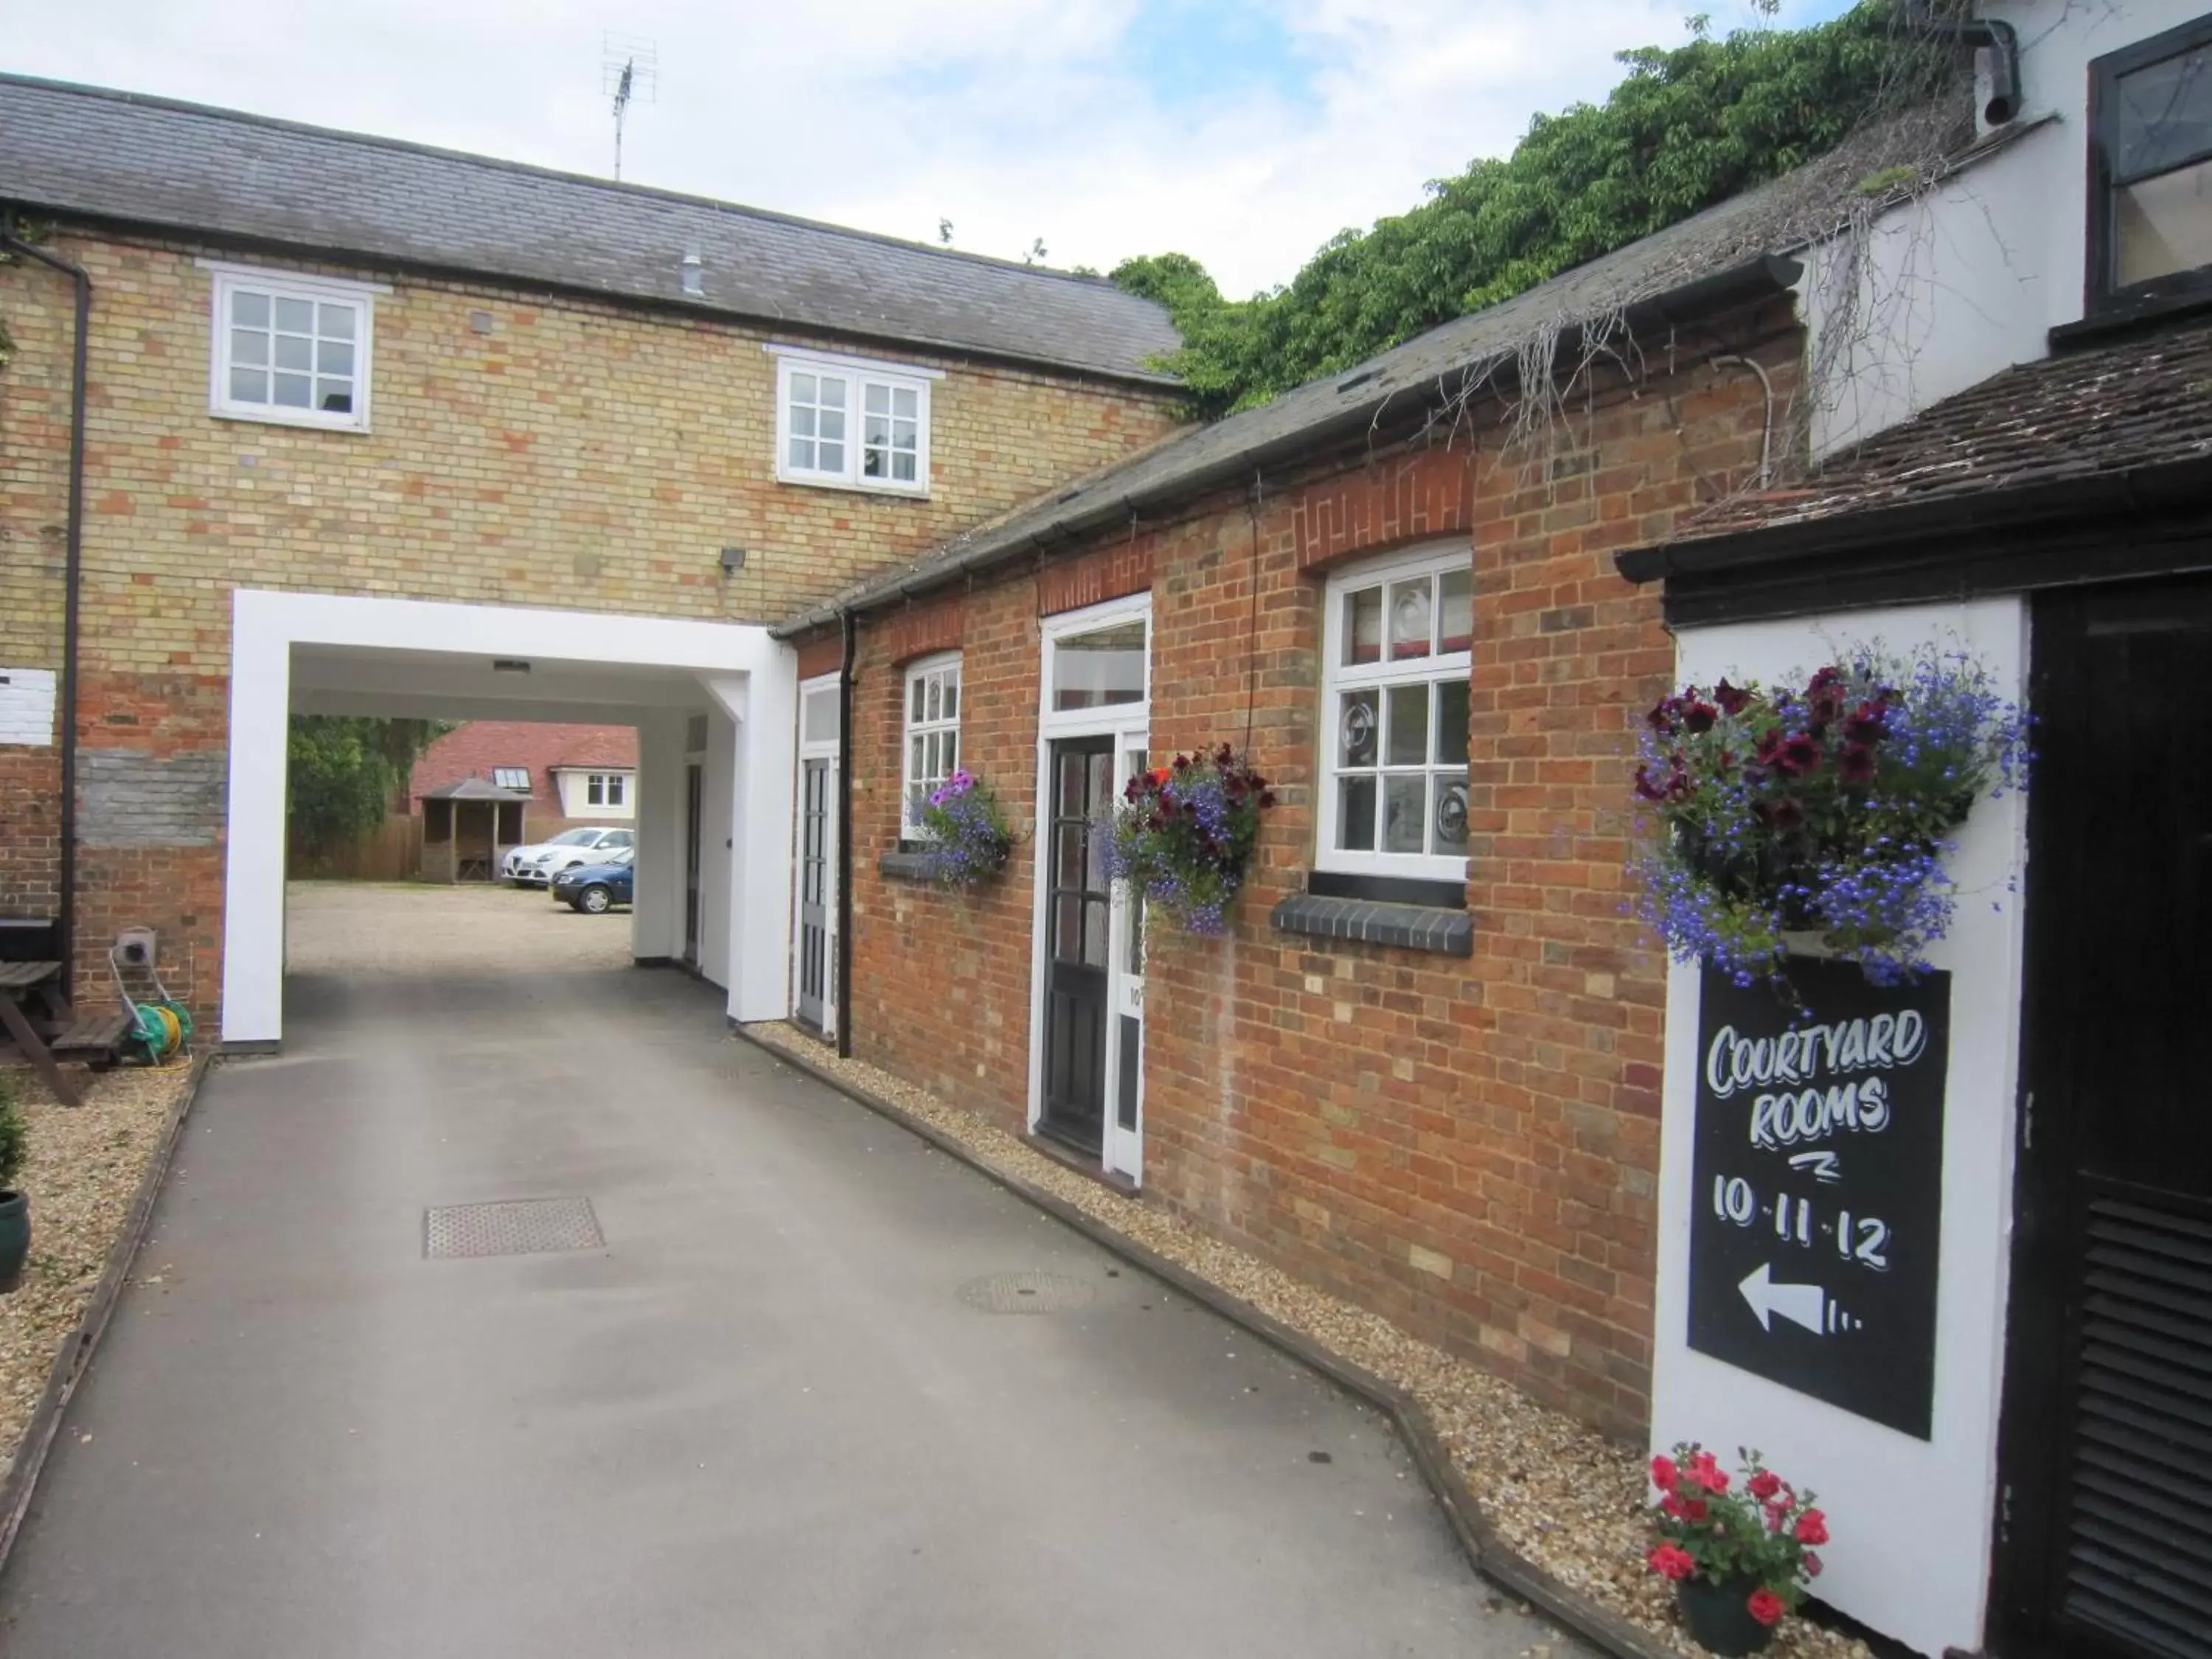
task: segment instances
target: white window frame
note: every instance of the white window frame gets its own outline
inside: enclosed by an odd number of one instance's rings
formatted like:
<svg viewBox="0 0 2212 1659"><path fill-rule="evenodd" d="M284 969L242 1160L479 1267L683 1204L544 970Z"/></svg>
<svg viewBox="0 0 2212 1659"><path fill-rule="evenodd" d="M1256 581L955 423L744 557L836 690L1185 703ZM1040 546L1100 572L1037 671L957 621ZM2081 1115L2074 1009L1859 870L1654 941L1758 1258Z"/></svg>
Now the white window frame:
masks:
<svg viewBox="0 0 2212 1659"><path fill-rule="evenodd" d="M1344 596L1350 592L1407 577L1472 569L1472 550L1465 540L1455 539L1353 565L1332 574L1325 586L1319 723L1316 728L1316 841L1314 867L1328 872L1464 882L1468 864L1466 855L1339 849L1340 696L1346 691L1402 685L1470 678L1471 649L1399 661L1388 658L1389 598L1385 589L1382 657L1375 664L1348 665L1344 662ZM1378 756L1377 793L1383 791L1382 775L1390 769ZM1432 640L1440 623L1440 604L1431 611ZM1378 799L1377 840L1382 836L1381 804ZM1423 769L1431 772L1440 769L1431 758ZM1428 754L1434 757L1431 728Z"/></svg>
<svg viewBox="0 0 2212 1659"><path fill-rule="evenodd" d="M952 651L933 653L907 664L902 675L900 839L903 842L931 839L930 831L918 821L915 802L917 785L935 786L960 767L962 712L965 700L962 678L962 653ZM954 757L939 775L927 778L916 777L913 753L915 738L950 733L954 741ZM917 684L924 687L931 678L950 682L957 694L953 714L916 721L913 714Z"/></svg>
<svg viewBox="0 0 2212 1659"><path fill-rule="evenodd" d="M628 805L628 773L620 771L590 771L586 773L586 805L589 806L611 810Z"/></svg>
<svg viewBox="0 0 2212 1659"><path fill-rule="evenodd" d="M375 296L392 292L389 285L203 260L199 265L212 273L210 353L210 411L216 418L339 431L368 432L371 421ZM353 410L343 413L234 400L229 391L231 297L240 290L265 293L273 298L350 306L356 313Z"/></svg>
<svg viewBox="0 0 2212 1659"><path fill-rule="evenodd" d="M529 769L521 767L498 766L492 769L492 781L495 787L526 791L531 788ZM509 780L520 779L519 783Z"/></svg>
<svg viewBox="0 0 2212 1659"><path fill-rule="evenodd" d="M784 483L927 499L931 490L931 384L945 376L940 370L802 349L770 343L763 348L777 360L775 477ZM790 461L792 376L800 373L842 380L846 387L845 463L836 470L799 468ZM911 482L867 477L864 471L865 393L871 385L916 394L916 478Z"/></svg>

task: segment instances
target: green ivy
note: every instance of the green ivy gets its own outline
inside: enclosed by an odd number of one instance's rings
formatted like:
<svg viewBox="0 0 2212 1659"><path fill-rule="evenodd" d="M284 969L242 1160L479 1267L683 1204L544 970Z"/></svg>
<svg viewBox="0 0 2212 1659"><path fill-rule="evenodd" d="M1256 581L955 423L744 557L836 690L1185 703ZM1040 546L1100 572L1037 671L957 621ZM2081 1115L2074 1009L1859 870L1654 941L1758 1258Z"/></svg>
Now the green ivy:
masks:
<svg viewBox="0 0 2212 1659"><path fill-rule="evenodd" d="M291 827L313 851L329 852L358 840L377 828L405 785L416 757L447 726L428 721L340 716L293 715L289 737L288 812Z"/></svg>
<svg viewBox="0 0 2212 1659"><path fill-rule="evenodd" d="M1899 28L1893 0L1865 0L1834 21L1799 30L1756 28L1711 39L1693 17L1692 41L1674 50L1650 47L1619 54L1629 73L1603 103L1538 117L1510 157L1480 161L1461 175L1431 184L1427 200L1407 213L1336 235L1284 288L1243 301L1225 300L1201 264L1180 252L1130 258L1110 273L1117 285L1165 305L1186 342L1160 366L1184 379L1194 413L1206 419L1263 403L1295 386L1348 368L1459 315L1496 303L1790 170L1832 149L1912 79L1912 58L1949 51Z"/></svg>

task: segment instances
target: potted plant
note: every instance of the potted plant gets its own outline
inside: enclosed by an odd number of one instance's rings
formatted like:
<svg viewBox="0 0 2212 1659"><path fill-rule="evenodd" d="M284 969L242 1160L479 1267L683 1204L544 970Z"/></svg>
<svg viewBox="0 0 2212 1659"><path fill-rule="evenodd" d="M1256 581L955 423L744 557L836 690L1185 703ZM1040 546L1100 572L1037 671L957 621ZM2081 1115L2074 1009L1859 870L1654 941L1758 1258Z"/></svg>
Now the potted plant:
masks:
<svg viewBox="0 0 2212 1659"><path fill-rule="evenodd" d="M1965 653L1929 651L1899 660L1870 651L1820 669L1801 684L1689 687L1662 701L1647 714L1633 787L1655 829L1634 861L1642 894L1638 912L1680 960L1705 960L1746 986L1763 978L1784 982L1792 945L1856 962L1871 981L1891 984L1927 969L1927 950L1948 930L1955 889L1943 863L1975 802L2023 786L2029 760L2027 716L1997 693L1988 669Z"/></svg>
<svg viewBox="0 0 2212 1659"><path fill-rule="evenodd" d="M0 1294L14 1291L18 1286L29 1249L31 1232L27 1196L18 1186L27 1152L27 1128L10 1084L0 1079Z"/></svg>
<svg viewBox="0 0 2212 1659"><path fill-rule="evenodd" d="M946 888L971 888L1002 872L1010 858L1013 838L994 792L963 769L957 770L927 796L919 817L932 840L926 852L932 879Z"/></svg>
<svg viewBox="0 0 2212 1659"><path fill-rule="evenodd" d="M1177 755L1170 763L1131 779L1106 829L1109 875L1131 884L1155 912L1166 915L1191 933L1216 936L1226 932L1225 910L1241 887L1257 838L1261 814L1276 804L1268 783L1224 743L1210 754Z"/></svg>
<svg viewBox="0 0 2212 1659"><path fill-rule="evenodd" d="M1651 1477L1661 1495L1656 1523L1659 1541L1646 1558L1652 1571L1673 1582L1683 1623L1696 1641L1722 1659L1755 1653L1766 1646L1780 1620L1803 1600L1805 1583L1822 1571L1814 1547L1828 1542L1826 1519L1809 1491L1800 1492L1762 1464L1759 1453L1739 1450L1741 1485L1719 1468L1714 1455L1694 1443L1677 1444L1673 1456L1654 1456Z"/></svg>

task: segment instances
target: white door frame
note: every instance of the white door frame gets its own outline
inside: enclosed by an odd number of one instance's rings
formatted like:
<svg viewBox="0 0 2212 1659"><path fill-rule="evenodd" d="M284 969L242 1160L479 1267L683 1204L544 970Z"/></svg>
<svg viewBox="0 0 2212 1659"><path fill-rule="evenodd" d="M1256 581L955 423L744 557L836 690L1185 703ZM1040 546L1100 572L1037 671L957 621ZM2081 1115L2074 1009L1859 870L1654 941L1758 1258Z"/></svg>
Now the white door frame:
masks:
<svg viewBox="0 0 2212 1659"><path fill-rule="evenodd" d="M825 956L821 1033L826 1039L836 1036L839 902L838 814L842 765L842 726L833 738L809 740L805 735L805 711L810 696L826 690L836 694L842 679L842 670L800 681L798 690L798 775L794 778L791 976L793 1018L798 1009L798 984L804 927L803 862L805 855L805 768L811 761L827 761L830 770L825 824Z"/></svg>
<svg viewBox="0 0 2212 1659"><path fill-rule="evenodd" d="M1149 591L1042 619L1038 738L1036 767L1032 936L1032 982L1027 1125L1034 1133L1042 1115L1048 974L1047 894L1049 882L1050 756L1055 739L1106 736L1115 739L1115 776L1121 778L1125 755L1149 745L1152 595ZM1141 702L1068 711L1050 708L1054 662L1059 640L1138 618L1146 624L1146 691ZM1141 1078L1139 1127L1133 1133L1121 1133L1116 1124L1120 1055L1117 1020L1126 1006L1142 1018L1142 975L1131 973L1126 954L1128 897L1121 884L1115 884L1109 909L1109 962L1103 1167L1136 1183L1142 1180Z"/></svg>

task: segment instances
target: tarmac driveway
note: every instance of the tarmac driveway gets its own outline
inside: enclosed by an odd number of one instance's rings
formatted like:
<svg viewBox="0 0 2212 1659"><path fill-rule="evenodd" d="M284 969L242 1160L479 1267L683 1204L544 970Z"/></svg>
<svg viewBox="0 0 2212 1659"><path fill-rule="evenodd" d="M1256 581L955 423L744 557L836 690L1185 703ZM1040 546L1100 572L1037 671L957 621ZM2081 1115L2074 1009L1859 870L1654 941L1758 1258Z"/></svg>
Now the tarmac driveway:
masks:
<svg viewBox="0 0 2212 1659"><path fill-rule="evenodd" d="M70 1414L0 1590L0 1647L13 1659L316 1659L605 1654L728 1656L1502 1656L1573 1649L1475 1579L1385 1425L1295 1365L887 1123L723 1033L720 994L672 973L580 964L536 973L485 943L412 968L374 932L418 913L340 890L327 909L296 897L287 1053L218 1068L206 1085L133 1284ZM605 1241L595 1248L426 1260L426 1208L583 1197ZM623 931L626 921L561 914L562 924Z"/></svg>

